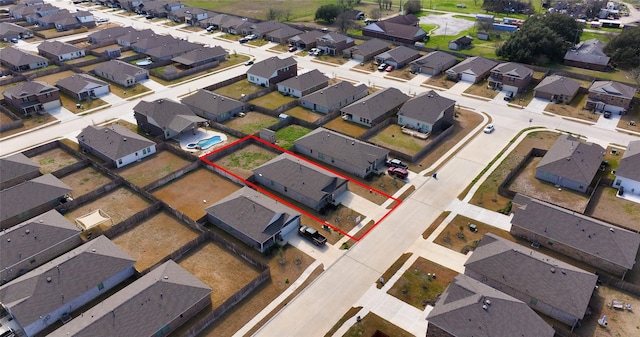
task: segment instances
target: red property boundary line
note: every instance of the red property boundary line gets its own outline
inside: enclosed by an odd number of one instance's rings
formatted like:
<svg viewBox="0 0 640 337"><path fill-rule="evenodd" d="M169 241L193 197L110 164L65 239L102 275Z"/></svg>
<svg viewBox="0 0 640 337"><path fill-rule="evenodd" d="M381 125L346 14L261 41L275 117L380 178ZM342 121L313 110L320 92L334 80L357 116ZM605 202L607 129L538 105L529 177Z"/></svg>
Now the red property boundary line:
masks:
<svg viewBox="0 0 640 337"><path fill-rule="evenodd" d="M289 151L261 139L253 135L249 135L214 151L203 155L199 157L203 162L220 170L244 183L245 185L249 186L287 206L292 208L322 224L325 225L357 242L361 240L400 205L402 201L376 189L338 173ZM207 157L248 140L252 140L269 146L277 151L289 154L308 163L349 181L349 183L353 183L370 190L396 202L395 206L386 213L370 228L359 237L352 236L326 221L320 219L285 200L277 196L265 189L240 177L232 172L219 165L212 162L205 157Z"/></svg>

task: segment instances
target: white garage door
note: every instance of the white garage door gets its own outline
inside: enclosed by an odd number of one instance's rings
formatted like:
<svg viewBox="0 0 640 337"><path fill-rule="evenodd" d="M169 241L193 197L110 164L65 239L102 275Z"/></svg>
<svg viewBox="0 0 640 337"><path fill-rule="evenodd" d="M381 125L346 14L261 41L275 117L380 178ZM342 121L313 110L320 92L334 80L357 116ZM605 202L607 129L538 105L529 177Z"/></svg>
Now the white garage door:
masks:
<svg viewBox="0 0 640 337"><path fill-rule="evenodd" d="M463 73L461 77L461 80L467 82L471 82L471 83L475 82L475 76L471 74L467 74Z"/></svg>

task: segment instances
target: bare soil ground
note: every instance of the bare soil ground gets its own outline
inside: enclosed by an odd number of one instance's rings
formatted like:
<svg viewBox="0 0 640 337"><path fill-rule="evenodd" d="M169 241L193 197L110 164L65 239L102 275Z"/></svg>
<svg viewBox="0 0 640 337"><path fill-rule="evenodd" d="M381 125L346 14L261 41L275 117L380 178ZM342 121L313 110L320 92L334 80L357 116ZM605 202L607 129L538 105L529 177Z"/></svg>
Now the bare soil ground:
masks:
<svg viewBox="0 0 640 337"><path fill-rule="evenodd" d="M601 285L595 292L590 304L591 314L583 319L581 327L573 331L581 336L590 337L617 337L638 336L640 329L640 324L638 320L638 312L640 309L640 298L606 285ZM613 300L622 302L624 305L631 304L633 310L622 310L613 308L610 305ZM608 323L607 327L602 327L597 324L597 320L603 317L606 314Z"/></svg>
<svg viewBox="0 0 640 337"><path fill-rule="evenodd" d="M443 74L432 76L422 83L424 84L441 88L445 89L449 89L450 88L458 82L451 80L448 79L446 74L444 72Z"/></svg>
<svg viewBox="0 0 640 337"><path fill-rule="evenodd" d="M445 228L442 232L434 241L434 243L441 245L454 251L466 254L476 248L478 243L486 233L491 233L511 241L516 242L515 238L508 232L470 218L461 215L457 215L452 220ZM473 224L477 226L477 232L472 232L469 227L469 224Z"/></svg>
<svg viewBox="0 0 640 337"><path fill-rule="evenodd" d="M213 289L211 296L213 308L217 307L256 277L260 272L241 258L235 255L224 248L213 242L208 242L180 261L179 264L202 281Z"/></svg>
<svg viewBox="0 0 640 337"><path fill-rule="evenodd" d="M112 181L109 177L97 171L89 166L65 176L59 179L73 189L72 194L74 198L90 192Z"/></svg>
<svg viewBox="0 0 640 337"><path fill-rule="evenodd" d="M240 131L248 135L253 134L259 131L260 129L268 127L278 122L278 119L255 111L246 113L245 117L239 117L233 118L224 122L225 126L229 127L236 130Z"/></svg>
<svg viewBox="0 0 640 337"><path fill-rule="evenodd" d="M0 112L0 125L3 125L14 121L10 116L3 112Z"/></svg>
<svg viewBox="0 0 640 337"><path fill-rule="evenodd" d="M254 144L252 144L219 159L215 163L244 179L246 179L253 175L252 170L274 158L280 154L274 150L269 150Z"/></svg>
<svg viewBox="0 0 640 337"><path fill-rule="evenodd" d="M344 232L347 233L358 224L355 220L359 215L363 220L365 216L347 207L340 205L335 209L328 211L324 214L321 214L299 203L293 202L294 205L308 213L313 214L315 217L327 222ZM334 244L344 236L341 233L332 229L326 229L322 227L323 224L303 213L301 220L301 223L314 228L321 232L327 238L328 244Z"/></svg>
<svg viewBox="0 0 640 337"><path fill-rule="evenodd" d="M152 266L163 258L191 240L195 239L200 234L166 212L161 212L138 224L133 228L113 239L116 244L136 260L135 267L139 272L143 271Z"/></svg>
<svg viewBox="0 0 640 337"><path fill-rule="evenodd" d="M14 129L3 132L0 134L2 137L6 137L24 131L44 125L44 124L56 121L56 118L46 112L44 115L37 114L33 116L26 117L19 114L15 114L20 118L22 118L23 122L23 126L19 128ZM8 122L12 120L9 117L3 114L1 114L3 117L2 123L4 123L4 117L6 117Z"/></svg>
<svg viewBox="0 0 640 337"><path fill-rule="evenodd" d="M578 93L570 103L571 104L557 104L551 103L546 106L545 111L553 113L558 115L576 118L592 122L596 122L601 115L600 114L596 114L591 111L583 109L587 100L587 95L583 93Z"/></svg>
<svg viewBox="0 0 640 337"><path fill-rule="evenodd" d="M616 197L617 189L611 187L599 186L593 195L591 203L595 204L595 207L590 207L590 211L588 215L626 228L636 232L640 231L640 204Z"/></svg>
<svg viewBox="0 0 640 337"><path fill-rule="evenodd" d="M313 112L300 106L297 106L293 108L285 111L284 113L301 119L312 123L324 116L325 115L317 112Z"/></svg>
<svg viewBox="0 0 640 337"><path fill-rule="evenodd" d="M370 312L362 318L361 321L354 324L343 336L344 337L375 336L374 335L378 330L388 336L401 337L411 337L413 335L388 321L373 313Z"/></svg>
<svg viewBox="0 0 640 337"><path fill-rule="evenodd" d="M76 163L78 160L70 154L64 150L60 148L54 148L54 149L41 153L29 158L40 166L40 171L44 174L53 172L58 170L69 165Z"/></svg>
<svg viewBox="0 0 640 337"><path fill-rule="evenodd" d="M142 210L150 205L149 201L140 196L134 192L124 187L120 187L112 191L91 202L84 204L79 207L72 210L65 214L66 218L73 222L77 218L99 209L107 213L111 218L114 225L128 218L134 214Z"/></svg>
<svg viewBox="0 0 640 337"><path fill-rule="evenodd" d="M52 74L43 76L36 78L37 81L40 81L45 82L51 85L55 85L58 80L69 77L75 74L74 72L70 70L65 70L67 71L63 71L56 73Z"/></svg>
<svg viewBox="0 0 640 337"><path fill-rule="evenodd" d="M412 255L414 253L405 253L399 257L381 276L382 282L377 281L376 284L378 289L382 288L383 285L384 287L384 282L387 282L391 277L397 273L397 272Z"/></svg>
<svg viewBox="0 0 640 337"><path fill-rule="evenodd" d="M265 89L261 87L250 83L245 79L215 90L213 91L221 95L236 99L240 99L243 95L258 92Z"/></svg>
<svg viewBox="0 0 640 337"><path fill-rule="evenodd" d="M640 132L640 99L636 99L633 103L633 109L629 109L625 114L621 116L620 120L617 126L620 128L636 132Z"/></svg>
<svg viewBox="0 0 640 337"><path fill-rule="evenodd" d="M249 103L269 109L274 110L285 104L291 102L296 98L289 96L284 96L281 92L277 91L272 91L271 93L267 94L255 99L251 100Z"/></svg>
<svg viewBox="0 0 640 337"><path fill-rule="evenodd" d="M485 97L491 99L495 98L498 95L499 91L489 88L488 87L488 80L486 80L479 83L476 83L470 86L464 93L478 96Z"/></svg>
<svg viewBox="0 0 640 337"><path fill-rule="evenodd" d="M225 197L242 187L222 177L203 168L194 171L172 182L153 191L153 195L157 197L188 216L193 220L197 220L206 214L205 209Z"/></svg>
<svg viewBox="0 0 640 337"><path fill-rule="evenodd" d="M143 187L150 183L166 176L188 165L189 162L175 155L168 151L160 151L152 156L143 159L142 162L130 164L121 169L117 169L115 172L134 184L138 186Z"/></svg>
<svg viewBox="0 0 640 337"><path fill-rule="evenodd" d="M359 137L361 135L369 129L362 125L351 122L344 121L340 116L336 118L323 125L323 127L348 135L355 138Z"/></svg>

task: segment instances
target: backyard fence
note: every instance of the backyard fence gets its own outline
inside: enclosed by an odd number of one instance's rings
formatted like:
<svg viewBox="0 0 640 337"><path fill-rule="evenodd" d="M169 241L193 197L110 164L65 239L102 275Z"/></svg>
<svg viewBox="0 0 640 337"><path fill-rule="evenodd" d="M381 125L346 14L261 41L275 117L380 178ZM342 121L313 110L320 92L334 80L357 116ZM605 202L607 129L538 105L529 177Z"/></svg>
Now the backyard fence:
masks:
<svg viewBox="0 0 640 337"><path fill-rule="evenodd" d="M124 220L112 226L108 229L103 232L103 233L107 238L112 239L118 235L123 233L138 225L141 222L149 218L157 213L161 208L161 202L156 202L150 206L138 212Z"/></svg>
<svg viewBox="0 0 640 337"><path fill-rule="evenodd" d="M0 126L0 132L3 132L19 128L23 126L24 126L24 121L16 115L10 110L4 106L4 101L3 99L1 103L0 101L0 113L7 115L12 121L10 122L2 123Z"/></svg>
<svg viewBox="0 0 640 337"><path fill-rule="evenodd" d="M498 194L504 197L509 199L513 199L518 192L511 190L507 187L512 181L515 177L528 162L530 158L535 157L543 157L547 152L547 150L536 148L532 148L510 171L505 177L502 181L498 187Z"/></svg>

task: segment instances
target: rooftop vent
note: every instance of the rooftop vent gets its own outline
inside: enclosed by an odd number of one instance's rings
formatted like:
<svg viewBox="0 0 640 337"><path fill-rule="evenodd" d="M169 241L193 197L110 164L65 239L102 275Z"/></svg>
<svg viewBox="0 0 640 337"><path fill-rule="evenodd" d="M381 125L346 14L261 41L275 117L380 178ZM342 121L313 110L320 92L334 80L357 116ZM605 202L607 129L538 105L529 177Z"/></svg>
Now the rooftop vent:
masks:
<svg viewBox="0 0 640 337"><path fill-rule="evenodd" d="M28 230L27 228L25 231L26 234L29 234L30 232L29 228Z"/></svg>
<svg viewBox="0 0 640 337"><path fill-rule="evenodd" d="M168 280L169 278L166 274L163 278L163 279Z"/></svg>
<svg viewBox="0 0 640 337"><path fill-rule="evenodd" d="M550 269L551 273L555 273L556 269L555 271L555 268L551 267Z"/></svg>
<svg viewBox="0 0 640 337"><path fill-rule="evenodd" d="M46 280L49 284L52 280L52 278L51 277L47 277Z"/></svg>
<svg viewBox="0 0 640 337"><path fill-rule="evenodd" d="M483 305L482 307L485 311L486 309L487 311L488 307L487 305Z"/></svg>
<svg viewBox="0 0 640 337"><path fill-rule="evenodd" d="M609 230L610 232L614 232L614 229L610 227Z"/></svg>
<svg viewBox="0 0 640 337"><path fill-rule="evenodd" d="M486 299L485 302L486 305L491 305L491 301L488 299Z"/></svg>

